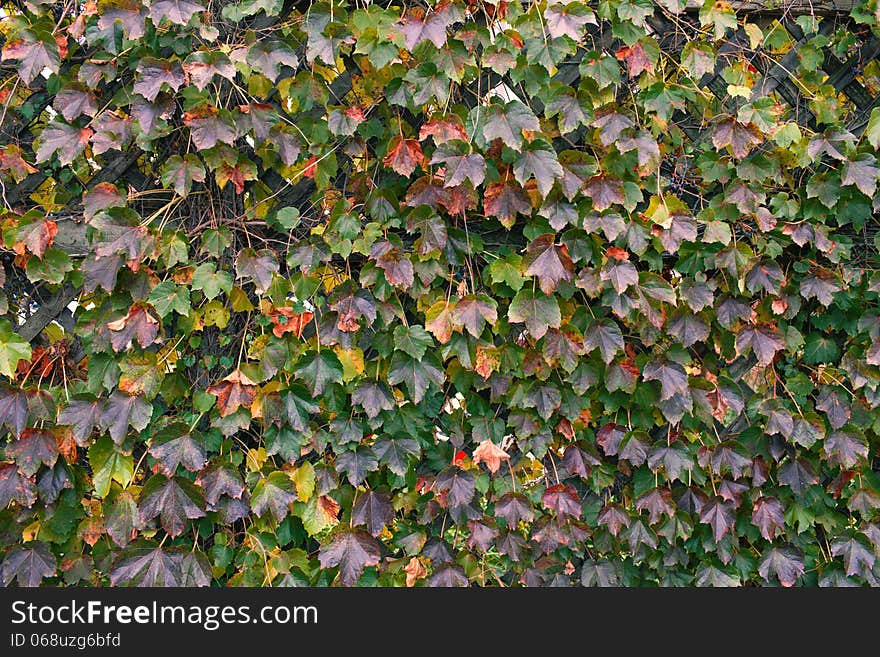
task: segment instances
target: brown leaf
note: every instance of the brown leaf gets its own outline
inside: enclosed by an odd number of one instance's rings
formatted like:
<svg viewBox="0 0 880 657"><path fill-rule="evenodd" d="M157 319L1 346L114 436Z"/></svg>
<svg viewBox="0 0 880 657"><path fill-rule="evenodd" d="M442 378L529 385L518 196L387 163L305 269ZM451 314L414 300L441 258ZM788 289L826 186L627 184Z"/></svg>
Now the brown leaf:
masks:
<svg viewBox="0 0 880 657"><path fill-rule="evenodd" d="M483 203L484 212L488 216L495 217L507 228L512 227L518 214L528 215L531 210L531 205L527 196L520 186L514 182L497 182L487 186L484 192Z"/></svg>
<svg viewBox="0 0 880 657"><path fill-rule="evenodd" d="M85 518L80 524L78 531L78 536L92 548L105 533L104 521L98 516Z"/></svg>
<svg viewBox="0 0 880 657"><path fill-rule="evenodd" d="M403 570L407 573L406 578L406 583L407 587L413 587L418 580L424 578L427 574L427 570L426 568L417 557L412 557Z"/></svg>
<svg viewBox="0 0 880 657"><path fill-rule="evenodd" d="M495 444L490 439L486 439L474 450L472 459L475 464L484 463L493 474L499 470L502 460L509 460L509 454Z"/></svg>
<svg viewBox="0 0 880 657"><path fill-rule="evenodd" d="M331 497L327 495L321 495L317 501L317 505L325 516L329 519L336 520L340 509L339 503Z"/></svg>
<svg viewBox="0 0 880 657"><path fill-rule="evenodd" d="M250 379L241 370L237 369L219 382L207 388L207 392L217 397L217 405L222 418L236 411L239 407L250 408L254 400L256 392L256 383Z"/></svg>
<svg viewBox="0 0 880 657"><path fill-rule="evenodd" d="M618 60L626 63L629 76L634 78L644 71L653 72L653 64L647 55L641 42L637 42L632 46L623 46L616 51L615 55Z"/></svg>
<svg viewBox="0 0 880 657"><path fill-rule="evenodd" d="M59 427L54 430L58 452L70 464L76 463L78 459L77 444L72 431L69 427Z"/></svg>

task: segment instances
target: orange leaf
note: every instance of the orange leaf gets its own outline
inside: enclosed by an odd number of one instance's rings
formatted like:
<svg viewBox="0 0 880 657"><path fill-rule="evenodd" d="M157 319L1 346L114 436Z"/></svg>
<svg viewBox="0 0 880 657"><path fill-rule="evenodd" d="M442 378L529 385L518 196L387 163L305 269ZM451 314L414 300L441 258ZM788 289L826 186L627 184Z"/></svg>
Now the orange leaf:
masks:
<svg viewBox="0 0 880 657"><path fill-rule="evenodd" d="M70 427L59 427L55 429L55 434L58 451L70 465L77 462L78 458L77 445Z"/></svg>
<svg viewBox="0 0 880 657"><path fill-rule="evenodd" d="M307 161L305 166L302 172L302 175L308 178L313 179L315 176L317 165L317 160L316 156L312 155Z"/></svg>
<svg viewBox="0 0 880 657"><path fill-rule="evenodd" d="M298 313L289 307L280 307L270 310L269 317L273 324L273 334L277 337L281 337L288 332L292 332L297 338L301 338L304 327L314 318L314 313L310 312Z"/></svg>
<svg viewBox="0 0 880 657"><path fill-rule="evenodd" d="M473 461L475 464L484 463L493 475L500 467L502 460L507 460L510 458L509 454L488 439L482 442L474 451L473 456Z"/></svg>
<svg viewBox="0 0 880 657"><path fill-rule="evenodd" d="M625 250L621 248L617 247L609 247L606 251L606 256L620 261L629 260L629 253Z"/></svg>

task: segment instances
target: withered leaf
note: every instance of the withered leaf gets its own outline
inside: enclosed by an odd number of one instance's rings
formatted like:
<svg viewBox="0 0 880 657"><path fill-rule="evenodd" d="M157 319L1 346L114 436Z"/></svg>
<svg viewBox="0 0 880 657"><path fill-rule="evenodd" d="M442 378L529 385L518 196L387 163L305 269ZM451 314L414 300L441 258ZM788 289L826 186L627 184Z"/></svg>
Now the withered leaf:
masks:
<svg viewBox="0 0 880 657"><path fill-rule="evenodd" d="M207 392L218 397L217 403L221 418L233 413L240 407L249 408L253 402L256 394L256 383L240 370L236 369L221 381L207 388Z"/></svg>

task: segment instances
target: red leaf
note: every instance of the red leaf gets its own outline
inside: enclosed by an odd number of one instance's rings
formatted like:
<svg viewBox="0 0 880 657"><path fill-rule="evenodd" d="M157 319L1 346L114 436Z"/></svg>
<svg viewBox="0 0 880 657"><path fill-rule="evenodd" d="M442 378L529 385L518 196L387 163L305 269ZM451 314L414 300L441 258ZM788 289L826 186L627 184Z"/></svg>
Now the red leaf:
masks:
<svg viewBox="0 0 880 657"><path fill-rule="evenodd" d="M421 146L417 140L411 139L405 139L400 136L396 136L392 140L386 155L383 160L383 164L403 176L409 177L423 161L424 157Z"/></svg>

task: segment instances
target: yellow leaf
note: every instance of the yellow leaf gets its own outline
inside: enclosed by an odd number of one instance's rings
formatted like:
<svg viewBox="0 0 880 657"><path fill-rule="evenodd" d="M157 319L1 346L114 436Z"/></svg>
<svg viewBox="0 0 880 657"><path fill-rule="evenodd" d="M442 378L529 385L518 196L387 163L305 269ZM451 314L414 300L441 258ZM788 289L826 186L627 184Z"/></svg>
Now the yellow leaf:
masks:
<svg viewBox="0 0 880 657"><path fill-rule="evenodd" d="M41 521L35 521L24 528L22 532L22 538L23 542L26 542L36 540L38 534L41 526Z"/></svg>
<svg viewBox="0 0 880 657"><path fill-rule="evenodd" d="M229 310L218 300L214 300L205 306L202 317L205 325L210 326L216 326L222 330L228 325L230 314Z"/></svg>
<svg viewBox="0 0 880 657"><path fill-rule="evenodd" d="M297 497L303 502L308 502L315 490L315 472L311 463L306 461L291 474L291 478L296 486L297 492Z"/></svg>
<svg viewBox="0 0 880 657"><path fill-rule="evenodd" d="M364 355L361 349L356 347L350 350L344 349L338 345L333 349L343 367L343 379L346 383L364 372L365 365L364 362Z"/></svg>
<svg viewBox="0 0 880 657"><path fill-rule="evenodd" d="M59 324L52 322L43 329L43 335L48 339L50 343L54 343L62 339L64 339L65 335L63 328Z"/></svg>
<svg viewBox="0 0 880 657"><path fill-rule="evenodd" d="M757 50L763 42L764 36L760 28L755 24L746 22L743 27L750 40L750 50Z"/></svg>
<svg viewBox="0 0 880 657"><path fill-rule="evenodd" d="M268 458L265 449L261 447L257 449L252 448L247 451L246 464L248 471L256 471L260 470Z"/></svg>
<svg viewBox="0 0 880 657"><path fill-rule="evenodd" d="M164 365L166 373L173 372L179 359L179 353L176 348L174 342L168 342L158 353L158 362Z"/></svg>
<svg viewBox="0 0 880 657"><path fill-rule="evenodd" d="M270 339L270 334L266 333L256 337L248 344L247 353L249 358L259 360L260 356Z"/></svg>
<svg viewBox="0 0 880 657"><path fill-rule="evenodd" d="M350 278L346 273L329 266L319 269L316 273L319 275L325 291L327 293L331 292L337 285Z"/></svg>
<svg viewBox="0 0 880 657"><path fill-rule="evenodd" d="M727 85L727 93L732 97L741 97L747 99L751 97L752 90L751 87L740 85Z"/></svg>
<svg viewBox="0 0 880 657"><path fill-rule="evenodd" d="M233 286L233 287L229 294L232 310L235 312L245 312L254 310L255 308L245 292L239 286Z"/></svg>

